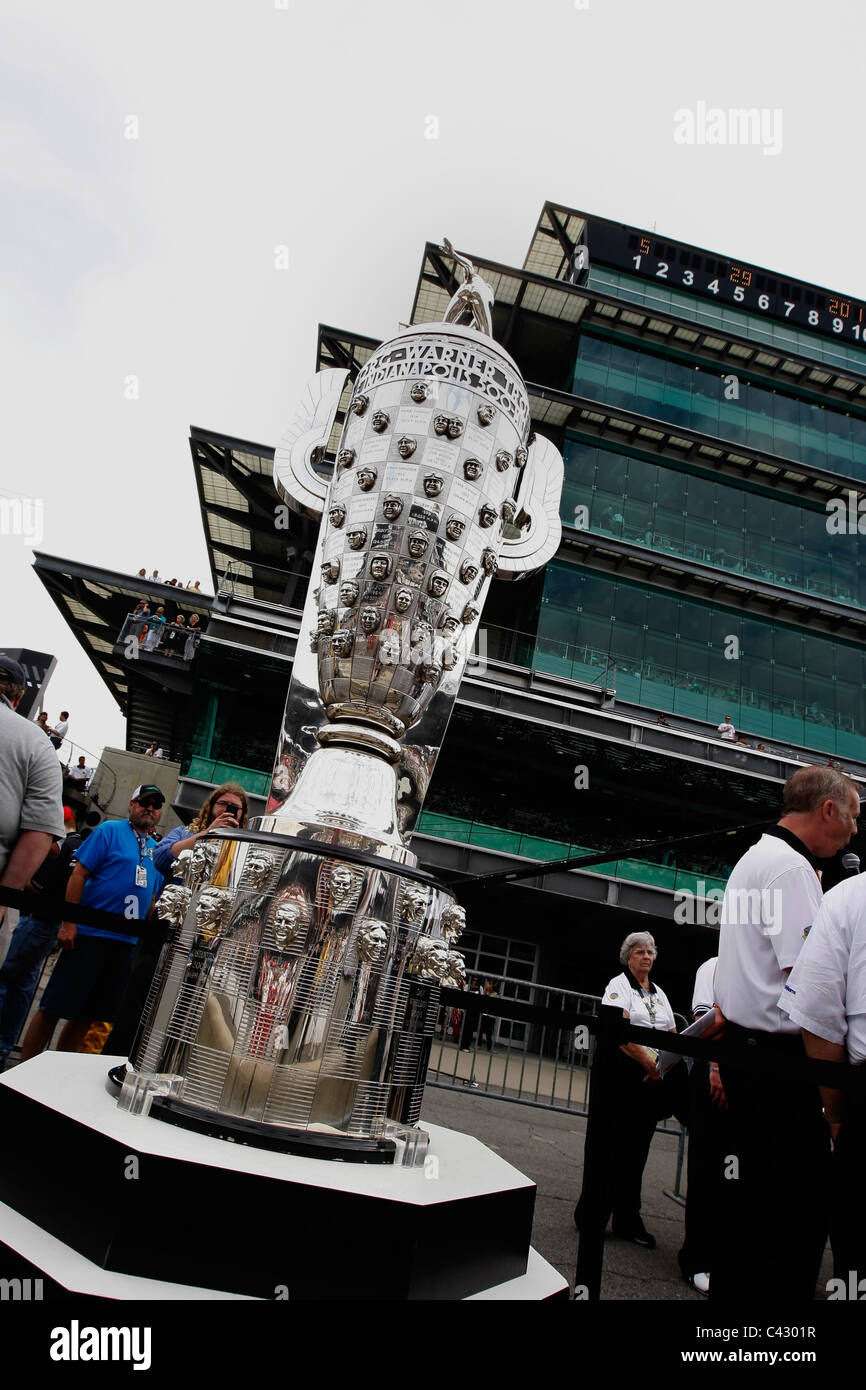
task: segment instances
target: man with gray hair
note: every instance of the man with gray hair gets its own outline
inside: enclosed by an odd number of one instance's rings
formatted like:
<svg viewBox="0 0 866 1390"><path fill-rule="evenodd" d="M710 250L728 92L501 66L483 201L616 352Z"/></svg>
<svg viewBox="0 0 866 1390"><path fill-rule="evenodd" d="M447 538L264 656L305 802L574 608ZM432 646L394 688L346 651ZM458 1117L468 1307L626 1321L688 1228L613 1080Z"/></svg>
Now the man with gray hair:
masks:
<svg viewBox="0 0 866 1390"><path fill-rule="evenodd" d="M720 1060L721 1080L728 1099L733 1151L726 1159L726 1209L720 1213L718 1257L712 1268L710 1299L811 1300L827 1236L829 1132L814 1082L809 1078L800 1027L779 1008L779 996L822 904L820 865L843 848L856 832L860 803L855 783L834 768L811 766L800 769L785 782L781 819L734 865L722 904L718 962L714 982L715 1004L726 1021L727 1060Z"/></svg>
<svg viewBox="0 0 866 1390"><path fill-rule="evenodd" d="M0 885L16 889L24 888L43 863L55 840L62 841L65 837L62 797L62 776L60 764L40 728L17 714L16 709L26 689L26 676L19 663L0 654ZM0 923L6 909L0 903Z"/></svg>

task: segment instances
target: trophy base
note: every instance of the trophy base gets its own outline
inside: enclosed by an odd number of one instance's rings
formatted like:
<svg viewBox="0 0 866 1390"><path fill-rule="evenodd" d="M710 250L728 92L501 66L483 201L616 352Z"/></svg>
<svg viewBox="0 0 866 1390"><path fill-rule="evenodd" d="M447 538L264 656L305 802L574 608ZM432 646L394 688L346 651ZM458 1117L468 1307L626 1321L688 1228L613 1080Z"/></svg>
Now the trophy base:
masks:
<svg viewBox="0 0 866 1390"><path fill-rule="evenodd" d="M105 1058L83 1054L46 1053L0 1077L0 1122L15 1141L0 1148L0 1198L4 1240L23 1265L68 1290L117 1298L244 1298L291 1301L542 1299L567 1296L567 1282L529 1248L536 1185L472 1137L429 1125L430 1151L423 1168L387 1168L365 1164L336 1164L232 1143L120 1111L104 1086ZM57 1153L64 1154L64 1183L56 1183Z"/></svg>

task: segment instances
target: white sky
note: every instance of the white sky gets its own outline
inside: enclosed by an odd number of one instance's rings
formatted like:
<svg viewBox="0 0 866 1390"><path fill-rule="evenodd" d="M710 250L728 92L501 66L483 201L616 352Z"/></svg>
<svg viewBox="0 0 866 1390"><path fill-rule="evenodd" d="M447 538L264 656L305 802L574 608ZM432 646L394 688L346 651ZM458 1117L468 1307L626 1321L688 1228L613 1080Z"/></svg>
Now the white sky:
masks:
<svg viewBox="0 0 866 1390"><path fill-rule="evenodd" d="M408 317L425 241L449 237L459 249L520 265L544 200L549 198L864 298L862 145L864 90L860 65L866 22L861 0L730 0L723 6L666 0L284 0L105 0L5 0L0 65L0 167L4 181L2 244L4 432L0 493L44 499L43 551L108 567L210 581L187 440L189 424L275 445L313 364L319 321L382 338ZM23 645L54 653L60 661L45 702L51 720L69 707L72 737L92 754L125 738L122 716L31 569L31 542L4 534L0 538L1 646ZM779 108L782 114L782 152L769 158L757 147L676 144L674 111L707 106ZM140 380L140 399L126 400L123 382L132 373ZM289 270L275 269L275 246L289 247ZM439 119L439 139L424 138L430 115ZM129 116L138 120L138 140L124 138Z"/></svg>

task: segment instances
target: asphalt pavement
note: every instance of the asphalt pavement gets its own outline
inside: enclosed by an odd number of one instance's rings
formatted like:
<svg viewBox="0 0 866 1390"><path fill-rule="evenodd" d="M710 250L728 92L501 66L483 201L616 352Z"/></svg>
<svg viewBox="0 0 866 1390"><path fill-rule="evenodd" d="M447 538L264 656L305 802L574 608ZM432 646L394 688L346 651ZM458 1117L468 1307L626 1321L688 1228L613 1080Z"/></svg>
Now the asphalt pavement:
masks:
<svg viewBox="0 0 866 1390"><path fill-rule="evenodd" d="M585 1117L496 1099L467 1089L458 1091L428 1085L425 1091L422 1119L474 1136L536 1183L537 1192L532 1240L533 1247L573 1285L579 1238L573 1224L573 1211L581 1186ZM676 1257L683 1240L684 1208L667 1194L675 1188L678 1140L676 1134L655 1134L645 1171L642 1192L642 1218L647 1229L656 1237L656 1249L650 1250L610 1236L605 1245L601 1300L706 1302L705 1298L682 1279ZM818 1285L819 1292L832 1276L832 1259L827 1250Z"/></svg>

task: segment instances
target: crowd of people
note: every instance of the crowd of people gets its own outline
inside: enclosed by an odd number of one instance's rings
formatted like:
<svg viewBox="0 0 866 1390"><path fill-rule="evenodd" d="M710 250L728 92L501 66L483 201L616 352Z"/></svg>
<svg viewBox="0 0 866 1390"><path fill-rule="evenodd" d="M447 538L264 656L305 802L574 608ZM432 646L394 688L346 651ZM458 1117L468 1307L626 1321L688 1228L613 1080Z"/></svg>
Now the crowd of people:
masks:
<svg viewBox="0 0 866 1390"><path fill-rule="evenodd" d="M138 572L137 578L145 579L149 582L162 584L168 587L183 589L197 594L201 592L200 581L188 581L185 586L181 581L174 577L168 580L161 577L158 570L154 569L149 574L145 568L141 568Z"/></svg>
<svg viewBox="0 0 866 1390"><path fill-rule="evenodd" d="M648 1032L648 1040L600 1045L592 1080L602 1094L587 1136L582 1191L574 1216L581 1232L602 1235L611 1215L614 1235L650 1249L656 1242L642 1220L642 1173L658 1120L674 1113L691 1130L685 1240L679 1256L683 1274L714 1301L811 1300L829 1234L837 1278L848 1286L866 1274L866 1215L860 1196L866 1137L866 879L855 874L823 893L823 867L846 848L856 831L861 799L856 784L835 767L807 766L785 783L781 817L734 865L724 895L717 957L704 962L695 981L692 1009L710 1043L709 1057L691 1067L664 1049L664 1036L678 1029L668 997L652 977L658 951L648 932L629 933L602 1001L611 1017ZM66 900L67 912L61 921L34 912L18 921L0 976L0 1065L15 1045L47 954L58 944L61 952L23 1041L22 1061L48 1047L60 1020L59 1050L82 1050L94 1025L114 1025L103 1052L128 1057L167 929L154 916L156 903L183 852L211 829L245 827L250 807L244 789L230 782L212 791L194 820L156 838L166 796L155 782L141 783L130 794L126 818L77 831L73 812L63 806L61 767L43 728L15 714L26 684L21 666L0 656L0 884ZM495 1018L482 1009L452 1012L451 1025L461 1049L494 1044ZM123 914L117 928L91 927L77 920L77 905ZM472 975L467 992L496 997L495 980ZM812 1063L834 1064L817 1076Z"/></svg>
<svg viewBox="0 0 866 1390"><path fill-rule="evenodd" d="M583 1189L574 1217L579 1230L601 1236L612 1213L614 1234L651 1249L656 1243L641 1219L641 1179L656 1123L672 1113L690 1128L685 1241L678 1260L691 1285L716 1301L811 1300L829 1234L836 1278L845 1287L866 1273L866 1223L859 1191L866 1141L866 968L866 881L855 872L824 894L821 877L826 865L843 851L856 831L861 799L856 784L836 768L807 765L785 783L781 818L742 856L730 873L722 906L718 956L703 963L695 982L691 1013L709 1042L719 1042L719 1060L697 1060L690 1070L671 1053L665 1069L663 1040L600 1047L593 1074L600 1099L585 1151ZM657 948L646 932L627 936L619 959L624 971L609 982L602 1004L640 1029L677 1031L665 993L649 978ZM836 1062L832 1076L817 1076L812 1062Z"/></svg>
<svg viewBox="0 0 866 1390"><path fill-rule="evenodd" d="M188 618L179 610L171 621L167 618L164 605L151 606L150 599L142 598L128 616L132 621L132 630L142 650L152 652L158 649L165 655L190 660L200 637L205 628L200 615L194 612Z"/></svg>

